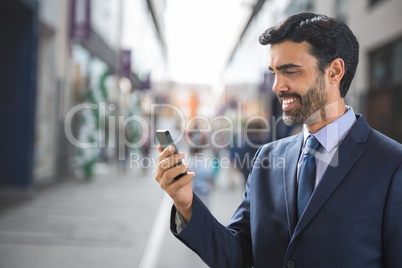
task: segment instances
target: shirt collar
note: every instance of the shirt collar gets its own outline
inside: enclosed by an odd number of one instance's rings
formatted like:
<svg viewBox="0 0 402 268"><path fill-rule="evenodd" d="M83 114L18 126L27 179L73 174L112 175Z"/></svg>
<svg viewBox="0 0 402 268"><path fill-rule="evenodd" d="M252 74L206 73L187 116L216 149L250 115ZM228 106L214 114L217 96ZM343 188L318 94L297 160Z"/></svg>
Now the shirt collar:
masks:
<svg viewBox="0 0 402 268"><path fill-rule="evenodd" d="M322 128L314 134L310 133L304 124L304 144L309 135L314 135L315 137L325 149L328 152L332 151L344 138L347 134L353 125L356 121L355 113L352 107L347 106L347 112L340 117L329 124Z"/></svg>

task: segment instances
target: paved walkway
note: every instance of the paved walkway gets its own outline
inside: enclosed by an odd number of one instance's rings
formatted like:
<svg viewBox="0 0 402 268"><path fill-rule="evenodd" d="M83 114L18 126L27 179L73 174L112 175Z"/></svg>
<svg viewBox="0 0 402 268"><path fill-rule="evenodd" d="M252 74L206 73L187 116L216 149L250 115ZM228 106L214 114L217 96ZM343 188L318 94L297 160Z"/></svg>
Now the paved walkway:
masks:
<svg viewBox="0 0 402 268"><path fill-rule="evenodd" d="M189 268L206 267L197 256L171 235L168 225L171 202L165 195L153 178L152 172L144 173L136 169L131 169L125 174L120 174L108 166L100 166L100 173L92 180L70 179L39 189L22 193L0 191L0 268L131 268L135 267L144 268ZM231 188L226 179L220 179L211 197L211 209L220 221L226 224L234 209L240 202L243 188L240 182ZM223 170L220 176L228 178L227 170Z"/></svg>

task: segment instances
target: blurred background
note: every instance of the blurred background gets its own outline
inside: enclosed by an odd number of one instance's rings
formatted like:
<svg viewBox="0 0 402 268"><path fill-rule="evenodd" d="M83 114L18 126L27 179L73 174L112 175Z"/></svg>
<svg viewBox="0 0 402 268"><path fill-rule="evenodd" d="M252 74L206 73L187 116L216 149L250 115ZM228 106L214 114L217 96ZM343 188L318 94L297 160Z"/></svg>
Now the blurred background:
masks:
<svg viewBox="0 0 402 268"><path fill-rule="evenodd" d="M170 203L153 180L154 162L157 156L154 132L157 128L169 128L180 148L189 153L193 152L188 140L201 146L212 140L215 146L206 148L204 158L219 160L210 165L210 180L201 188L213 213L225 224L241 199L246 171L236 165L236 156L246 150L243 146L248 125L265 130L264 135L254 137L255 145L287 136L299 130L299 126L287 127L279 120L281 108L271 89L273 78L267 69L268 48L258 44L258 37L266 29L293 14L305 11L321 13L340 19L348 24L360 42L360 62L345 103L364 115L372 127L402 143L402 0L81 0L2 0L0 4L0 78L1 83L0 114L0 268L51 267L104 267L205 267L201 261L168 233Z"/></svg>

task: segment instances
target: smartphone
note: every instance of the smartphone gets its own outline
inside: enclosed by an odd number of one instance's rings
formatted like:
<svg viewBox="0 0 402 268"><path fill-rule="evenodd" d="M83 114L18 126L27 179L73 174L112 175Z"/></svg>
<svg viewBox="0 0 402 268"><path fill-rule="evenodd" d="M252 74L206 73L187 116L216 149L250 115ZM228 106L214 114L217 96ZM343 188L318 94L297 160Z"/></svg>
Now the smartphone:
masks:
<svg viewBox="0 0 402 268"><path fill-rule="evenodd" d="M169 131L165 129L160 129L156 131L156 136L162 148L162 150L166 149L168 146L173 145L175 148L174 154L178 153L177 148L177 147L174 143ZM174 178L176 180L187 174L187 172L180 174ZM182 161L179 162L179 163L173 166L172 167L172 168L177 165L182 164Z"/></svg>

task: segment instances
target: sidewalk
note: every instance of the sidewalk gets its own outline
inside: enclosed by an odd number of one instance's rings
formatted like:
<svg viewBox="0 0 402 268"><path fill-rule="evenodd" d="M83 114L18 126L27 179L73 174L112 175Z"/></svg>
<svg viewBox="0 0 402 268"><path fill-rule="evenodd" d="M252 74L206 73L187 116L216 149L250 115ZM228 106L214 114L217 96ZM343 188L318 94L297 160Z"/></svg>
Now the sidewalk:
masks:
<svg viewBox="0 0 402 268"><path fill-rule="evenodd" d="M102 174L98 174L93 180L71 179L28 193L10 203L10 196L0 197L0 268L109 268L113 267L124 268L128 267L153 268L190 267L195 268L206 267L197 256L171 235L168 224L171 202L153 179L154 174L148 173L144 174L138 170L131 170L126 174L118 174L113 168L105 167ZM211 210L223 224L227 223L235 207L239 204L243 187L239 184L232 189L222 180L211 195Z"/></svg>

